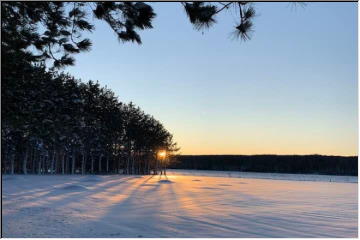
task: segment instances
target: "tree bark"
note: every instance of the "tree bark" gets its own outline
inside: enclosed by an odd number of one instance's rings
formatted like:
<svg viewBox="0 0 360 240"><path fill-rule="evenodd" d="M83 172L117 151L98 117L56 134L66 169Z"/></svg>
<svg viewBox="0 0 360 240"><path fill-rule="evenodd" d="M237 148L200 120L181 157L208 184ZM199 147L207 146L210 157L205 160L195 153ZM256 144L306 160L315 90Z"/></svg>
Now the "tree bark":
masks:
<svg viewBox="0 0 360 240"><path fill-rule="evenodd" d="M69 174L69 155L67 151L66 153L66 158L65 169L65 173L68 174Z"/></svg>
<svg viewBox="0 0 360 240"><path fill-rule="evenodd" d="M147 161L147 174L150 174L150 156L148 156Z"/></svg>
<svg viewBox="0 0 360 240"><path fill-rule="evenodd" d="M47 158L49 157L44 156L42 159L42 168L44 173L46 174L47 172ZM48 154L49 153L45 154L48 155Z"/></svg>
<svg viewBox="0 0 360 240"><path fill-rule="evenodd" d="M101 166L103 154L102 153L99 157L99 167L98 170L100 174L102 170L101 167L103 166Z"/></svg>
<svg viewBox="0 0 360 240"><path fill-rule="evenodd" d="M86 163L87 153L84 151L82 155L82 174L85 174L85 169L86 171L85 166L86 168Z"/></svg>
<svg viewBox="0 0 360 240"><path fill-rule="evenodd" d="M130 153L127 157L126 164L126 174L130 174Z"/></svg>
<svg viewBox="0 0 360 240"><path fill-rule="evenodd" d="M109 157L110 156L106 155L106 172L109 173Z"/></svg>
<svg viewBox="0 0 360 240"><path fill-rule="evenodd" d="M51 162L50 166L51 164L50 168L51 174L54 174L54 168L56 153L54 149L51 157Z"/></svg>
<svg viewBox="0 0 360 240"><path fill-rule="evenodd" d="M61 154L61 160L62 174L65 174L65 154L63 151Z"/></svg>
<svg viewBox="0 0 360 240"><path fill-rule="evenodd" d="M54 173L55 171L55 173L59 173L59 164L60 152L59 154L56 150L55 155L56 155L55 160L55 165L54 163L55 167Z"/></svg>
<svg viewBox="0 0 360 240"><path fill-rule="evenodd" d="M36 172L35 173L36 169L36 165L35 167L36 163L35 165L36 153L36 151L33 147L32 152L32 173L35 174Z"/></svg>
<svg viewBox="0 0 360 240"><path fill-rule="evenodd" d="M75 148L73 148L72 155L72 163L71 174L74 174L75 170L75 162L76 158L75 160L76 155L75 152Z"/></svg>
<svg viewBox="0 0 360 240"><path fill-rule="evenodd" d="M15 154L14 152L11 156L10 161L10 174L14 174L14 166Z"/></svg>
<svg viewBox="0 0 360 240"><path fill-rule="evenodd" d="M40 154L38 161L38 173L40 176L41 172L41 163L42 157Z"/></svg>
<svg viewBox="0 0 360 240"><path fill-rule="evenodd" d="M23 173L26 174L27 174L27 163L29 152L29 147L26 147L26 149L23 161L23 167L22 165L23 169Z"/></svg>
<svg viewBox="0 0 360 240"><path fill-rule="evenodd" d="M94 170L94 159L92 154L90 154L91 166L91 174L93 174Z"/></svg>
<svg viewBox="0 0 360 240"><path fill-rule="evenodd" d="M135 165L134 156L131 156L132 164L131 174L134 174L135 169Z"/></svg>

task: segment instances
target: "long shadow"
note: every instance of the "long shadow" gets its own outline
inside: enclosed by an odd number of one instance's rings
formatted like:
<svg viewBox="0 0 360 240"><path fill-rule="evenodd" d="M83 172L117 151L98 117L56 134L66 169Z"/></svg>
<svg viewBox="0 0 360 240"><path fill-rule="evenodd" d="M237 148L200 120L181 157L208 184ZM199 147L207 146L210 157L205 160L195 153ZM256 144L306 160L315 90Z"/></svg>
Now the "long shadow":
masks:
<svg viewBox="0 0 360 240"><path fill-rule="evenodd" d="M115 229L119 230L119 228L126 229L137 228L140 232L148 229L149 225L153 228L161 229L161 226L156 226L157 222L155 221L142 221L135 226L135 225L131 223L132 219L126 219L122 218L122 222L122 226L117 225L117 223L106 221L105 220L111 219L114 213L118 212L121 217L121 211L124 211L125 208L127 213L136 210L138 215L130 215L125 215L131 218L143 218L156 220L158 216L157 212L158 206L157 201L154 205L154 198L149 198L148 193L154 193L158 188L161 184L154 184L155 187L149 189L148 190L146 186L148 182L154 178L154 175L147 177L143 182L137 182L136 187L132 188L131 192L126 193L127 197L117 202L112 203L110 207L107 209L106 213L102 215L102 217L91 221L86 223L88 227L90 227L104 222ZM126 236L129 237L130 235L123 232L121 233L112 233L108 232L108 237L122 237ZM145 215L141 215L142 210L145 210ZM131 237L136 237L139 235L131 235ZM138 201L143 201L140 205ZM148 211L150 207L151 211ZM106 235L101 237L107 237ZM141 190L145 188L144 185L146 190ZM139 210L139 205L141 207ZM83 225L80 227L84 227Z"/></svg>
<svg viewBox="0 0 360 240"><path fill-rule="evenodd" d="M75 200L78 199L80 194L82 199L87 199L91 195L96 194L100 187L102 192L106 192L109 188L127 181L133 177L129 176L127 177L122 177L116 181L112 181L106 184L101 184L101 186L93 187L85 191L73 191L59 192L59 189L48 190L49 187L45 188L41 188L45 191L42 191L44 194L33 196L33 192L29 192L25 193L21 196L22 198L22 207L37 206L37 205L49 207L65 207L67 203L71 203ZM82 183L82 177L78 181L74 181L70 183L57 184L56 186L60 185L61 186L70 186L78 183ZM124 188L121 190L125 190L128 188ZM59 202L63 203L60 206ZM40 190L36 192L41 192Z"/></svg>

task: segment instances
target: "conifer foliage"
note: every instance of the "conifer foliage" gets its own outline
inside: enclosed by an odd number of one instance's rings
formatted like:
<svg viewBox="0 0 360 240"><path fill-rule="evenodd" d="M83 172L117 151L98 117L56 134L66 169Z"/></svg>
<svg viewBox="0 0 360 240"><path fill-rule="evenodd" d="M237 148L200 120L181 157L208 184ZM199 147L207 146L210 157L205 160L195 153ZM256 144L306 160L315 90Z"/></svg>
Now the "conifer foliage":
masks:
<svg viewBox="0 0 360 240"><path fill-rule="evenodd" d="M165 150L170 154L177 150L171 134L167 131L161 123L131 103L127 104L121 103L111 90L105 87L101 87L98 82L90 81L86 83L80 81L69 75L47 70L42 66L37 66L14 58L10 65L5 62L2 67L2 171L7 173L66 174L83 173L113 173L144 174L157 173L157 152Z"/></svg>
<svg viewBox="0 0 360 240"><path fill-rule="evenodd" d="M84 32L91 32L95 30L93 19L106 22L121 42L129 42L142 43L139 31L152 28L152 22L156 15L151 5L143 2L47 2L6 1L1 3L1 15L2 51L6 52L15 50L20 52L28 60L40 62L51 62L52 67L59 68L75 64L74 55L91 49L92 43L90 39L82 37ZM253 21L255 10L250 2L181 2L188 18L197 30L202 30L211 26L216 22L216 16L221 12L227 10L233 10L238 17L235 27L235 36L243 40L248 40L252 31Z"/></svg>
<svg viewBox="0 0 360 240"><path fill-rule="evenodd" d="M11 173L63 174L88 173L114 173L143 174L158 173L158 165L157 151L168 151L168 160L177 149L171 135L161 123L131 103L127 104L121 103L110 89L100 86L98 82L82 82L67 74L57 72L59 68L74 64L74 54L90 50L91 40L81 36L86 31L90 32L94 30L93 24L88 20L90 15L106 22L115 32L120 40L142 43L137 31L152 27L151 22L155 15L151 7L145 3L121 2L1 2L1 27L2 39L1 49L2 61L1 70L2 84L1 91L2 103L1 150L2 172Z"/></svg>

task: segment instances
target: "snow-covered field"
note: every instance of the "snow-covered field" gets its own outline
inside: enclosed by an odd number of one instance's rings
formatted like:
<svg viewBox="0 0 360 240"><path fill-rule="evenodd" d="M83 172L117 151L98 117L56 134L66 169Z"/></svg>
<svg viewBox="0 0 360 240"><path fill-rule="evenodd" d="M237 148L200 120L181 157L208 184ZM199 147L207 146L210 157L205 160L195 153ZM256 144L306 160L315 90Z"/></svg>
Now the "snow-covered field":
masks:
<svg viewBox="0 0 360 240"><path fill-rule="evenodd" d="M323 176L310 181L314 177L302 175L293 176L288 180L283 176L271 176L278 180L268 179L270 175L258 176L262 174L222 176L223 172L170 170L167 177L153 176L129 176L123 175L91 176L70 176L4 175L3 180L2 211L3 217L2 228L4 237L357 237L358 233L358 210L357 177L335 178L329 179Z"/></svg>
<svg viewBox="0 0 360 240"><path fill-rule="evenodd" d="M273 173L246 172L234 171L224 171L202 170L189 170L175 169L171 169L166 172L171 175L179 175L190 176L188 175L197 176L206 176L225 177L248 178L262 179L283 180L306 181L336 182L358 183L358 176L346 176L328 175L306 174L295 174Z"/></svg>

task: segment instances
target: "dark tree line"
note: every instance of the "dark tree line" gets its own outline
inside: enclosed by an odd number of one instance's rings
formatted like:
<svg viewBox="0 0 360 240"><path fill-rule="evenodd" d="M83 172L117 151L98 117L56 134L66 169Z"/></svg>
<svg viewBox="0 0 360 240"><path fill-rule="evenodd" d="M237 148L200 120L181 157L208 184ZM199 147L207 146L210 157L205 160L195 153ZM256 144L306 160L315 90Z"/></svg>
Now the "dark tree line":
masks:
<svg viewBox="0 0 360 240"><path fill-rule="evenodd" d="M121 103L110 89L101 86L96 82L91 81L84 83L66 74L49 71L42 66L36 66L20 59L11 58L12 62L8 62L2 66L2 172L13 173L60 173L64 174L85 173L112 173L143 174L156 173L159 168L157 153L161 150L166 150L169 154L177 149L173 142L172 136L161 123L131 103L127 104Z"/></svg>
<svg viewBox="0 0 360 240"><path fill-rule="evenodd" d="M356 156L352 157L313 155L179 155L177 161L170 164L169 168L186 169L209 170L236 171L263 172L290 173L301 173L324 174L347 175L357 176L358 172L358 159Z"/></svg>
<svg viewBox="0 0 360 240"><path fill-rule="evenodd" d="M143 174L156 173L164 168L172 153L176 151L176 145L173 141L172 136L161 123L134 105L121 103L110 89L102 87L96 82L91 81L84 83L67 74L59 73L57 68L74 64L74 54L90 50L91 41L81 36L84 31L93 31L94 27L87 19L91 12L98 19L106 21L121 40L140 42L140 38L136 31L151 27L151 21L155 15L151 7L144 3L110 2L1 2L1 8L1 54L2 60L1 69L2 85L1 89L2 111L1 125L2 172L13 173L60 173L64 174L85 173L112 173ZM167 151L167 155L160 164L157 154L160 151ZM48 65L49 59L53 63Z"/></svg>

